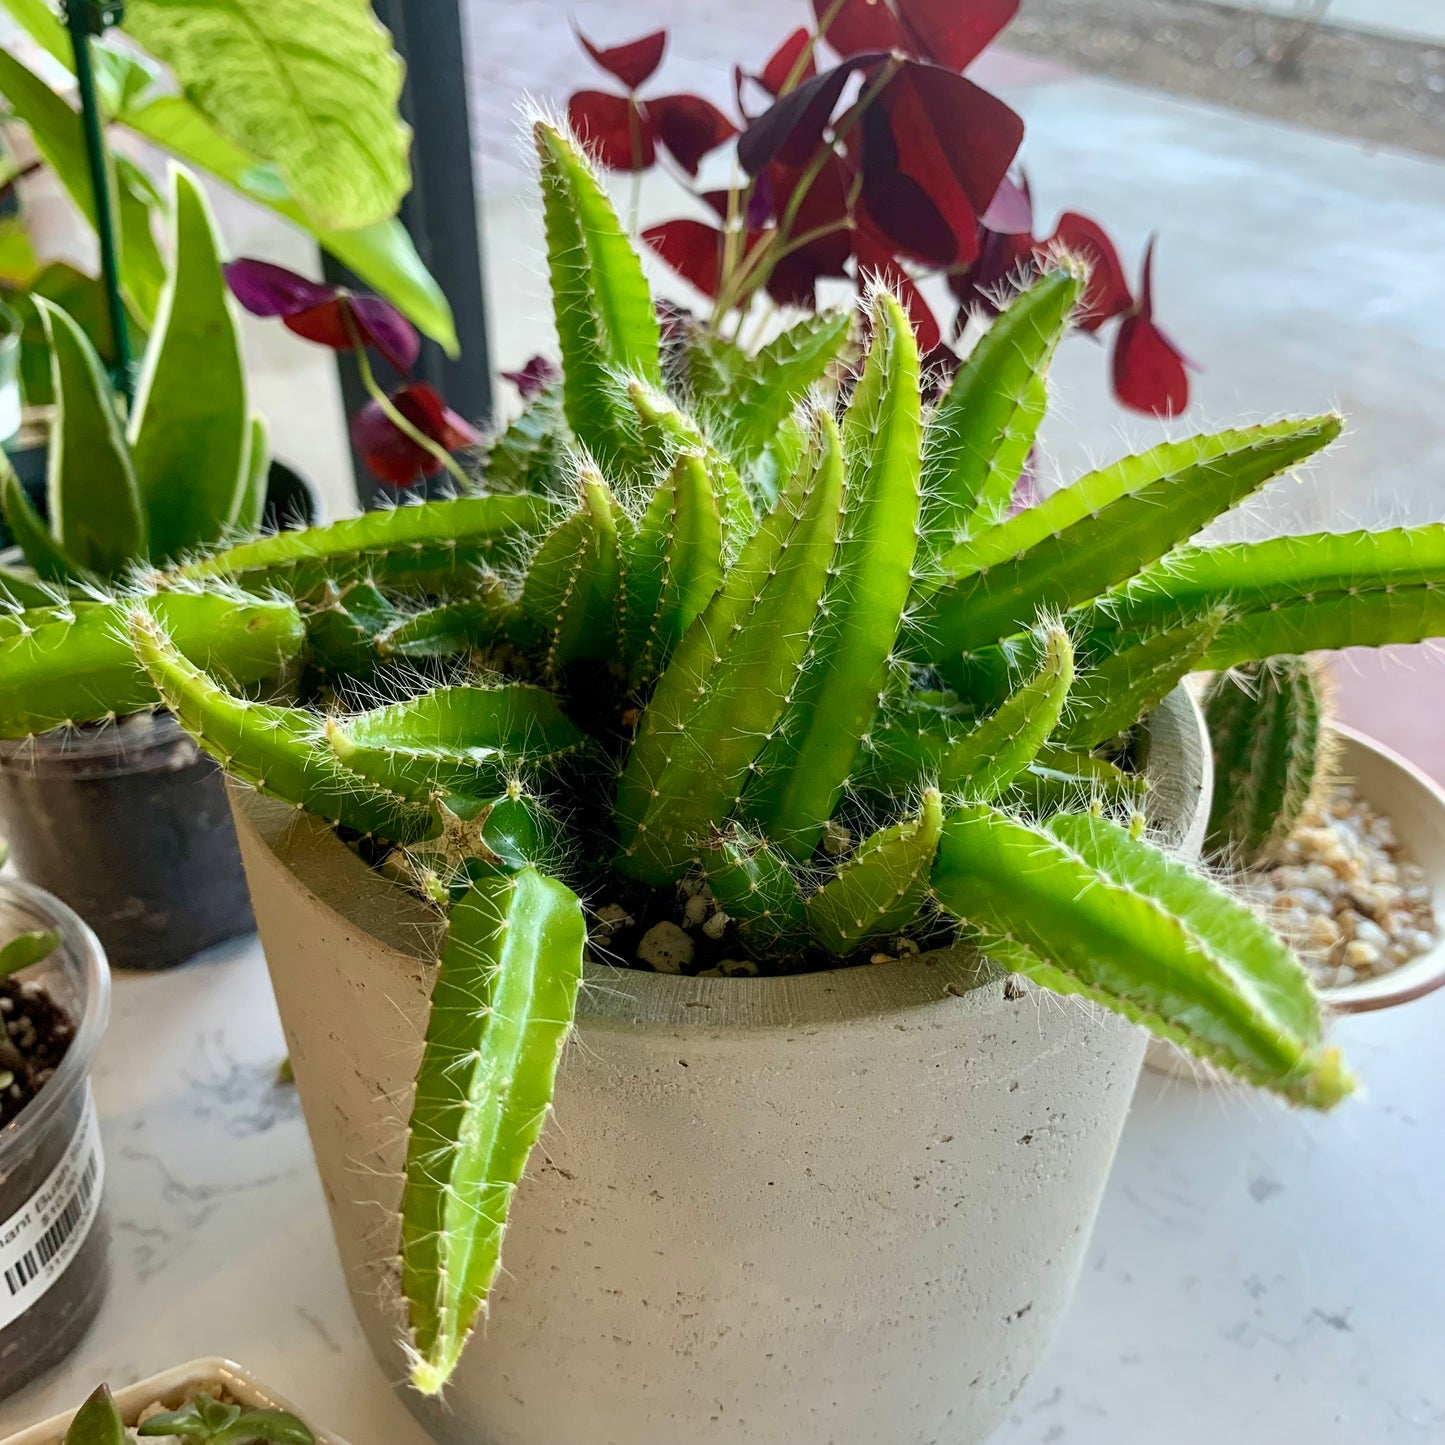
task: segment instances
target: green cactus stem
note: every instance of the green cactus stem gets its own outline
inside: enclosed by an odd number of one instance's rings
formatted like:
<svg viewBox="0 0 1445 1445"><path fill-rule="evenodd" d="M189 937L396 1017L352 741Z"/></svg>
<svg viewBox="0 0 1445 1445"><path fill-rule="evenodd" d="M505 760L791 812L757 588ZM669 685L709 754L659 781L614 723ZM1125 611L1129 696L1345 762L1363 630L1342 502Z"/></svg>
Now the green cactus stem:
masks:
<svg viewBox="0 0 1445 1445"><path fill-rule="evenodd" d="M488 446L484 470L488 490L494 493L551 493L560 489L567 470L566 462L568 434L562 410L561 384L556 383L545 388Z"/></svg>
<svg viewBox="0 0 1445 1445"><path fill-rule="evenodd" d="M410 1120L402 1210L402 1286L408 1309L413 1351L412 1381L423 1393L436 1394L446 1382L481 1314L500 1263L501 1241L512 1196L549 1112L559 1058L574 1015L585 945L585 922L579 901L566 887L526 866L515 873L477 881L452 911L433 991L424 1050Z"/></svg>
<svg viewBox="0 0 1445 1445"><path fill-rule="evenodd" d="M745 791L746 815L795 859L811 854L850 777L862 738L879 706L909 592L917 538L919 449L921 436L918 349L908 316L893 297L881 292L872 308L873 342L841 428L845 478L838 550L819 606L819 617L799 683Z"/></svg>
<svg viewBox="0 0 1445 1445"><path fill-rule="evenodd" d="M1081 268L1060 266L1017 297L976 344L931 417L925 436L922 476L923 533L931 553L941 552L964 538L979 522L996 523L1003 515L1035 440L1047 403L1045 380L1051 358L1070 324L1084 286Z"/></svg>
<svg viewBox="0 0 1445 1445"><path fill-rule="evenodd" d="M673 881L686 871L705 839L731 816L753 764L773 734L806 665L821 599L832 569L843 499L843 469L836 428L821 424L811 458L743 549L715 596L681 641L650 700L620 780L614 809L622 851L617 866L624 873L657 885Z"/></svg>
<svg viewBox="0 0 1445 1445"><path fill-rule="evenodd" d="M673 649L720 585L723 574L723 525L703 452L683 452L654 493L638 526L623 546L624 606L620 643L630 685L637 687L654 678L670 657Z"/></svg>
<svg viewBox="0 0 1445 1445"><path fill-rule="evenodd" d="M471 588L484 570L518 560L539 533L556 520L557 502L544 496L477 496L371 512L302 531L288 531L238 544L177 569L179 578L231 580L253 590L276 585L301 598L333 584L362 579L393 588L442 593Z"/></svg>
<svg viewBox="0 0 1445 1445"><path fill-rule="evenodd" d="M787 859L758 836L734 829L718 838L702 855L702 869L716 901L752 944L763 950L784 950L807 939L808 921L800 889Z"/></svg>
<svg viewBox="0 0 1445 1445"><path fill-rule="evenodd" d="M1336 438L1341 419L1331 415L1168 443L1093 474L944 554L945 583L922 601L914 624L920 654L934 661L985 647L1032 625L1041 609L1068 609L1085 603L1190 538L1206 524Z"/></svg>
<svg viewBox="0 0 1445 1445"><path fill-rule="evenodd" d="M932 788L925 790L918 814L870 836L822 888L806 899L807 922L815 940L836 958L845 956L872 939L897 933L909 927L917 918L930 886L930 874L943 826L942 794Z"/></svg>
<svg viewBox="0 0 1445 1445"><path fill-rule="evenodd" d="M516 625L516 605L496 575L483 575L473 594L461 600L444 603L401 618L376 636L374 646L379 657L411 659L447 657L474 649L484 649L505 640Z"/></svg>
<svg viewBox="0 0 1445 1445"><path fill-rule="evenodd" d="M1148 783L1142 774L1127 772L1108 760L1047 744L1012 782L1003 801L1033 818L1043 818L1059 812L1078 811L1094 807L1110 812L1135 813L1143 807Z"/></svg>
<svg viewBox="0 0 1445 1445"><path fill-rule="evenodd" d="M158 692L137 660L126 635L127 617L135 603L77 603L7 615L0 624L0 737L22 738L67 725L107 720L158 705ZM294 603L216 594L169 592L156 595L149 602L180 653L239 687L280 676L298 658L306 637L302 618Z"/></svg>
<svg viewBox="0 0 1445 1445"><path fill-rule="evenodd" d="M1323 681L1314 665L1306 658L1280 658L1214 677L1205 699L1204 712L1214 758L1214 787L1205 850L1251 868L1266 863L1295 828L1317 784L1327 771L1330 734L1324 723Z"/></svg>
<svg viewBox="0 0 1445 1445"><path fill-rule="evenodd" d="M157 616L144 607L134 607L129 616L131 642L162 701L206 751L233 775L265 794L285 800L330 822L366 835L403 843L440 835L445 827L442 813L431 805L416 803L373 782L341 763L328 745L321 720L306 711L258 703L233 696L183 656Z"/></svg>
<svg viewBox="0 0 1445 1445"><path fill-rule="evenodd" d="M1150 1028L1227 1072L1274 1090L1294 1102L1327 1109L1353 1088L1336 1049L1322 1047L1320 1009L1302 967L1252 912L1179 863L1107 819L1087 814L1062 814L1037 827L985 805L970 805L948 815L933 875L934 895L943 907L981 930L995 959L1057 992L1082 994Z"/></svg>

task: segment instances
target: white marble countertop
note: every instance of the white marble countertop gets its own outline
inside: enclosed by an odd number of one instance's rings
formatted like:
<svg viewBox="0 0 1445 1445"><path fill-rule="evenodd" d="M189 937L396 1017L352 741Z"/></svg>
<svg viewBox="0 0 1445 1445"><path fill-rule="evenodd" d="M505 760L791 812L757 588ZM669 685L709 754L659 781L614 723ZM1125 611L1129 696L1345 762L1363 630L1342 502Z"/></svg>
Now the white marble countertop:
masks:
<svg viewBox="0 0 1445 1445"><path fill-rule="evenodd" d="M1294 1114L1263 1100L1144 1075L1076 1300L1060 1339L995 1439L1000 1445L1215 1445L1222 1439L1242 1445L1436 1445L1445 1440L1445 1251L1439 1219L1445 1195L1445 992L1396 1010L1342 1020L1337 1033L1367 1085L1363 1095L1326 1119ZM394 1397L368 1353L350 1311L294 1092L274 1083L283 1046L259 947L251 940L216 950L177 974L120 977L95 1082L109 1164L106 1191L114 1234L112 1292L95 1327L68 1365L0 1405L0 1437L81 1399L102 1378L119 1385L199 1354L228 1354L295 1401L315 1422L359 1445L425 1445L426 1438Z"/></svg>

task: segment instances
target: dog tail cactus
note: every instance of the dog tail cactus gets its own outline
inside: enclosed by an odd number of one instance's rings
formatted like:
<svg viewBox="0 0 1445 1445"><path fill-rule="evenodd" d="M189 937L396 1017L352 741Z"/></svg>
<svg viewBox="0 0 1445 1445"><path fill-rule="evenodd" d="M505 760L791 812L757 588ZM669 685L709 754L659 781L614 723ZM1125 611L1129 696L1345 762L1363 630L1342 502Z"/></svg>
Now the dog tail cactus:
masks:
<svg viewBox="0 0 1445 1445"><path fill-rule="evenodd" d="M247 542L158 568L101 598L21 588L0 620L0 733L11 737L163 704L241 780L317 815L450 916L411 1116L399 1235L414 1384L439 1391L485 1310L513 1197L545 1120L587 953L583 895L658 919L708 891L710 939L743 967L765 973L831 968L962 938L1002 968L1117 1011L1218 1066L1304 1106L1330 1107L1351 1087L1300 964L1245 906L1162 850L1142 823L1150 780L1137 727L1188 672L1246 667L1281 654L1445 636L1445 527L1212 545L1195 540L1208 524L1326 445L1341 427L1331 414L1175 440L1104 467L1012 517L1006 499L1040 420L1050 359L1086 284L1069 259L1017 298L934 406L925 405L918 347L898 299L876 289L863 314L808 318L752 357L734 343L694 333L681 366L666 364L646 277L601 185L570 138L542 122L536 134L563 377L517 441L547 464L518 473L519 448L495 445L496 474L465 495ZM1246 772L1251 848L1262 847L1308 786L1296 755L1307 684L1288 662L1257 674L1255 692L1279 689L1262 729L1212 698L1224 775L1235 776L1260 747L1279 748L1280 768Z"/></svg>
<svg viewBox="0 0 1445 1445"><path fill-rule="evenodd" d="M1215 780L1205 849L1248 868L1267 863L1292 832L1316 790L1328 775L1331 737L1326 720L1326 689L1317 663L1302 657L1283 657L1222 672L1211 681L1203 706L1215 762Z"/></svg>

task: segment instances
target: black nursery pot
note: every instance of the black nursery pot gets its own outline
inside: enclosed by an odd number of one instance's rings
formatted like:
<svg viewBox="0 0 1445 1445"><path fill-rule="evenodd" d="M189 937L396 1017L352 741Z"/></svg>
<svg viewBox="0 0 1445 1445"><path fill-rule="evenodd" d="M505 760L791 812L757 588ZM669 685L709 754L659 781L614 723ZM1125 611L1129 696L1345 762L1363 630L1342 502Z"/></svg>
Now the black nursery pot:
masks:
<svg viewBox="0 0 1445 1445"><path fill-rule="evenodd" d="M167 713L134 715L115 723L55 731L34 739L0 744L0 836L7 836L16 870L24 878L61 898L86 920L100 938L114 967L155 970L176 966L208 946L251 931L255 927L220 771Z"/></svg>

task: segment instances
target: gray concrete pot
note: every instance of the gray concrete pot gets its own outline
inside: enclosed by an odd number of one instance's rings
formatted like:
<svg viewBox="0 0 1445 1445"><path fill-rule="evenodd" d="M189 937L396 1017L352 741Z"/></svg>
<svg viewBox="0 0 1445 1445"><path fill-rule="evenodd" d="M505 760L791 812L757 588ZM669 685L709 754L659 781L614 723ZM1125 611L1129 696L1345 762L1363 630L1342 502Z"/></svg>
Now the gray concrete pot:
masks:
<svg viewBox="0 0 1445 1445"><path fill-rule="evenodd" d="M517 1195L492 1308L440 1404L405 1395L437 1441L497 1445L973 1445L994 1429L1047 1345L1069 1300L1136 1078L1144 1038L1111 1015L1006 983L975 958L956 950L908 962L780 979L694 979L589 966L576 1035L565 1053L552 1120ZM352 1299L376 1355L393 1380L406 1374L393 1256L406 1116L425 1023L435 915L371 871L313 819L239 791L233 797L254 905ZM1165 807L1158 820L1177 849L1198 848L1209 789L1202 723L1182 691L1163 706L1152 728L1149 765Z"/></svg>

